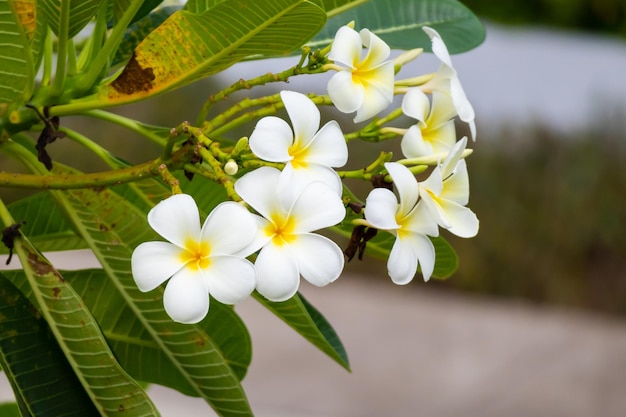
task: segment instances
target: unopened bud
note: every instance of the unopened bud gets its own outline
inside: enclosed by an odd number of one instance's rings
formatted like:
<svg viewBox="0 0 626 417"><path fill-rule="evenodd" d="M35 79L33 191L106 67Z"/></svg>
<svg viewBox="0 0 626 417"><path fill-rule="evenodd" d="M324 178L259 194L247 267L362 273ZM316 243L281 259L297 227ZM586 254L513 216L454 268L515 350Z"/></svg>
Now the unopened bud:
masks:
<svg viewBox="0 0 626 417"><path fill-rule="evenodd" d="M224 167L224 170L226 174L231 175L235 175L238 171L238 165L233 159L229 159L231 160L228 160Z"/></svg>
<svg viewBox="0 0 626 417"><path fill-rule="evenodd" d="M401 68L403 66L415 59L423 52L423 48L418 48L410 50L404 52L398 56L393 60L395 72L397 73Z"/></svg>

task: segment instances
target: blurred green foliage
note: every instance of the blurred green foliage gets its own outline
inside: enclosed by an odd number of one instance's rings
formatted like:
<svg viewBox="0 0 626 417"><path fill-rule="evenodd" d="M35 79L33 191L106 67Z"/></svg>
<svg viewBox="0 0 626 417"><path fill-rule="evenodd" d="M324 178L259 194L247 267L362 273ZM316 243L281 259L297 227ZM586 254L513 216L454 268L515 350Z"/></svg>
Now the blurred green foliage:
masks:
<svg viewBox="0 0 626 417"><path fill-rule="evenodd" d="M503 23L543 25L547 25L601 32L618 34L626 37L626 0L506 0L502 1L482 0L463 0L461 1L479 16Z"/></svg>
<svg viewBox="0 0 626 417"><path fill-rule="evenodd" d="M609 129L607 123L576 135L563 135L546 128L531 128L502 133L498 139L481 137L474 147L476 151L468 160L471 186L470 206L477 214L481 222L481 230L476 238L466 240L452 237L450 241L460 254L460 268L457 274L439 285L467 291L528 299L553 304L581 307L626 316L626 142L623 129Z"/></svg>

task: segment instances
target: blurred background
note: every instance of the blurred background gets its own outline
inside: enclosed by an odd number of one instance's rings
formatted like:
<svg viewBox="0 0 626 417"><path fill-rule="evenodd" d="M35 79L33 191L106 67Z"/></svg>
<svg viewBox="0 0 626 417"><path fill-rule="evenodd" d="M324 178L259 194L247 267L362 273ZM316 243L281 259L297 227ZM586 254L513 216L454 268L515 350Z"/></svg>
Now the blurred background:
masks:
<svg viewBox="0 0 626 417"><path fill-rule="evenodd" d="M390 290L384 262L375 260L353 261L346 271L359 286L369 283L389 305L406 306L397 313L405 314L417 303L425 304L440 321L447 311L468 313L467 319L488 320L494 327L472 328L469 321L445 329L457 336L415 352L446 362L454 374L453 365L467 364L488 353L503 363L528 359L509 344L531 335L550 344L549 336L569 328L556 355L563 354L561 347L588 349L601 356L607 352L572 336L576 334L626 349L626 171L626 0L464 0L465 4L482 18L487 26L487 41L477 49L451 58L476 112L478 135L468 162L471 190L469 205L482 221L478 237L467 240L445 235L460 254L460 270L449 280L424 283L417 277L407 288ZM625 381L604 378L602 372L626 366L626 353L614 353L606 363L590 362L591 374L555 370L560 377L552 380L552 387L583 375L594 375L589 385L604 381L616 394L605 398L601 392L583 406L575 401L556 409L527 408L527 413L518 412L527 404L524 396L515 397L519 407L484 407L494 399L486 395L473 402L475 414L467 401L438 413L420 415L493 415L621 415L624 409L611 402L623 395L616 385ZM258 75L258 64L240 64L222 75L144 104L132 105L116 110L148 123L171 126L193 117L209 93L242 78ZM82 118L64 118L62 124L87 134L131 162L142 162L159 154L157 148L119 128L97 126ZM91 172L107 167L66 139L47 147L54 161L78 161L78 167ZM451 379L435 380L430 390L451 388L448 394L473 392L467 387L488 381L503 392L514 377L510 371L501 380L485 374L485 380L458 381L460 373ZM356 331L354 326L363 316L350 317L351 306L331 311L334 304L317 291L311 297L331 310L329 319L342 335ZM420 74L438 67L432 56L422 56L402 72ZM264 392L262 379L274 370L270 364L257 373L254 360L249 383ZM351 164L360 165L358 159L377 154L381 144L367 144L358 149L363 155L351 154ZM373 416L391 410L389 415L412 416L396 404L371 408ZM351 343L348 335L347 349L358 361L365 339ZM374 309L368 323L383 329L385 322L376 321L391 311ZM0 197L12 201L24 192L0 188ZM6 172L20 169L0 154L0 168ZM463 332L482 335L485 344L467 342ZM422 404L432 396L427 383L420 382ZM297 78L285 87L295 89L312 86ZM467 372L476 377L478 367L493 365L488 357ZM528 327L528 333L507 334L510 326ZM270 69L288 66L290 61L276 60L267 65ZM499 313L507 314L514 319L493 325ZM254 341L269 335L251 326ZM323 93L326 78L320 77L315 89ZM251 308L250 317L259 317L254 307L242 307L244 315ZM488 344L497 332L503 345ZM568 314L540 313L554 307ZM347 411L320 415L358 416ZM457 356L464 345L470 352L467 357ZM439 373L441 369L420 369L428 375ZM253 401L267 401L266 397L252 393ZM570 366L580 365L580 357L573 355ZM270 352L279 336L266 342ZM380 369L372 371L375 377L390 373ZM458 350L447 354L448 343L456 345ZM535 363L537 371L553 359ZM542 321L549 324L535 328L529 323ZM439 308L423 296L435 297ZM459 123L459 137L467 128ZM269 89L286 88L280 84ZM587 385L580 389L588 394Z"/></svg>

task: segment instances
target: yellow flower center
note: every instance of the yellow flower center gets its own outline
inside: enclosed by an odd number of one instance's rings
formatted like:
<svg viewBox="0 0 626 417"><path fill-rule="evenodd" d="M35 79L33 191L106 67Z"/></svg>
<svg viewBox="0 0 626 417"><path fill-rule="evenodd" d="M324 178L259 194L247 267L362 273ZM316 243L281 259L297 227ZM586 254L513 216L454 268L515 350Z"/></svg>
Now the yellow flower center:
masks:
<svg viewBox="0 0 626 417"><path fill-rule="evenodd" d="M276 213L271 216L270 223L266 227L264 231L266 235L272 237L272 242L277 245L281 245L292 242L296 239L296 235L294 234L295 224L294 220L290 217L284 218L279 214Z"/></svg>
<svg viewBox="0 0 626 417"><path fill-rule="evenodd" d="M294 169L302 168L306 168L308 164L306 160L308 152L308 148L303 148L300 141L296 139L293 144L288 148L288 154L294 158L290 161Z"/></svg>
<svg viewBox="0 0 626 417"><path fill-rule="evenodd" d="M180 256L183 263L187 266L195 270L208 268L210 264L209 253L210 255L210 245L206 242L197 242L192 239L188 239L185 243L185 251L182 252Z"/></svg>

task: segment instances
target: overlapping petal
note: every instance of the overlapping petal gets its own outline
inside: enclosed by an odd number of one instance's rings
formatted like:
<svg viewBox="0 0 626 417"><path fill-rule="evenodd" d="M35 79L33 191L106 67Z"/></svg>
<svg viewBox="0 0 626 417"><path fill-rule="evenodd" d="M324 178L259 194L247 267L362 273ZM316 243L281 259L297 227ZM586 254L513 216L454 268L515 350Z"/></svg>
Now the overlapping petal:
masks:
<svg viewBox="0 0 626 417"><path fill-rule="evenodd" d="M336 225L344 219L346 212L341 199L336 193L324 184L320 182L313 182L307 186L294 202L289 214L292 218L297 219L294 229L294 233L305 233Z"/></svg>
<svg viewBox="0 0 626 417"><path fill-rule="evenodd" d="M396 196L390 190L383 188L376 188L367 195L364 214L368 222L374 227L381 230L387 230L389 231L398 229L400 226L396 220L396 215L398 208L398 202Z"/></svg>
<svg viewBox="0 0 626 417"><path fill-rule="evenodd" d="M135 281L139 289L144 292L150 291L156 288L184 266L181 262L181 253L183 253L183 249L168 242L143 242L133 252L131 259L131 270Z"/></svg>
<svg viewBox="0 0 626 417"><path fill-rule="evenodd" d="M272 162L287 162L293 158L289 153L289 149L293 142L293 133L288 123L278 117L272 116L267 116L258 121L249 139L249 146L253 153L262 159Z"/></svg>
<svg viewBox="0 0 626 417"><path fill-rule="evenodd" d="M289 245L277 245L267 244L260 252L255 262L255 266L257 273L257 291L267 299L277 302L284 301L292 297L297 291L299 287L299 270L296 259L291 253L291 249Z"/></svg>
<svg viewBox="0 0 626 417"><path fill-rule="evenodd" d="M434 269L435 257L435 252L433 244L427 236L416 233L412 233L397 238L392 248L387 266L389 275L393 282L399 285L403 285L409 283L414 277L417 271L418 264L421 268L424 281L428 281Z"/></svg>
<svg viewBox="0 0 626 417"><path fill-rule="evenodd" d="M341 249L331 240L323 236L311 233L305 233L298 236L298 238L291 246L291 252L295 258L299 269L300 275L310 283L316 286L321 287L326 285L336 280L342 272L344 265L344 255Z"/></svg>
<svg viewBox="0 0 626 417"><path fill-rule="evenodd" d="M199 214L197 206L195 202L191 196L184 194L176 194L158 203L148 214L148 221L151 227L164 238L169 241L182 248L185 248L185 242L189 239L197 240L199 238L200 224Z"/></svg>
<svg viewBox="0 0 626 417"><path fill-rule="evenodd" d="M329 121L317 132L308 145L306 157L307 162L314 163L331 167L341 167L347 163L348 157L348 149L343 134L339 125L336 121Z"/></svg>
<svg viewBox="0 0 626 417"><path fill-rule="evenodd" d="M316 106L307 96L297 92L284 90L280 92L280 95L290 119L293 127L294 139L294 143L296 143L302 148L307 147L314 137L319 128L320 122L320 113Z"/></svg>
<svg viewBox="0 0 626 417"><path fill-rule="evenodd" d="M476 138L475 112L467 97L461 84L456 71L452 65L450 56L446 46L438 32L431 28L427 27L423 27L423 29L431 39L433 52L437 58L441 61L441 66L434 78L434 79L425 84L422 88L442 91L451 96L453 102L457 113L460 119L469 125L472 139Z"/></svg>
<svg viewBox="0 0 626 417"><path fill-rule="evenodd" d="M434 169L430 176L423 182L419 184L419 192L421 200L437 223L459 237L472 237L478 233L479 223L475 214L465 206L469 200L469 185L466 162L461 158L468 138L463 138L455 144L442 164Z"/></svg>
<svg viewBox="0 0 626 417"><path fill-rule="evenodd" d="M415 158L448 151L454 144L456 140L456 131L453 119L456 115L456 110L449 95L437 91L433 91L432 105L424 92L418 88L410 88L403 100L402 105L403 113L418 120L417 124L410 127L402 138L401 147L403 154L408 158Z"/></svg>
<svg viewBox="0 0 626 417"><path fill-rule="evenodd" d="M163 296L164 308L173 320L183 323L197 323L208 313L210 291L219 302L236 303L248 297L256 285L256 271L250 262L242 258L253 251L244 253L257 236L257 221L243 206L233 202L223 202L212 211L200 229L198 209L191 196L180 194L168 198L155 206L148 214L149 223L164 237L170 237L174 242L145 242L137 246L131 257L131 269L138 288L145 292L153 290L168 279Z"/></svg>
<svg viewBox="0 0 626 417"><path fill-rule="evenodd" d="M256 225L254 220L247 209L236 203L232 202L224 202L215 207L215 208L206 219L201 232L201 240L209 242L211 249L211 256L230 254L240 251L256 236Z"/></svg>
<svg viewBox="0 0 626 417"><path fill-rule="evenodd" d="M285 204L284 190L277 186L283 175L275 168L264 167L246 174L235 183L235 189L244 200L266 218L257 220L259 226L258 235L253 244L262 246L255 262L257 274L257 290L265 297L273 301L283 301L293 296L299 287L300 274L315 285L325 285L337 278L343 267L343 254L337 245L326 238L310 233L317 229L332 226L341 221L345 215L345 209L339 195L322 182L313 182L306 185L294 198L290 204Z"/></svg>
<svg viewBox="0 0 626 417"><path fill-rule="evenodd" d="M398 215L402 218L404 217L413 209L417 202L419 195L418 182L408 168L398 163L392 163L385 163L385 168L391 177L398 192L400 203L398 210Z"/></svg>
<svg viewBox="0 0 626 417"><path fill-rule="evenodd" d="M394 81L394 66L392 61L387 60L390 53L390 47L376 35L364 28L359 34L351 28L344 26L337 31L328 57L336 63L344 64L345 68L337 72L328 82L328 94L339 111L346 113L357 112L353 121L358 122L366 120L374 116L387 107L393 99ZM366 56L361 59L363 45L367 48Z"/></svg>
<svg viewBox="0 0 626 417"><path fill-rule="evenodd" d="M257 211L262 216L269 219L275 211L283 209L279 201L276 197L276 192L280 175L280 171L274 168L268 167L260 167L238 179L235 183L235 190L240 197Z"/></svg>
<svg viewBox="0 0 626 417"><path fill-rule="evenodd" d="M165 289L163 297L164 307L168 315L175 321L188 324L197 323L208 314L209 304L208 288L203 278L201 270L197 270L189 268L183 268L173 276L169 280Z"/></svg>
<svg viewBox="0 0 626 417"><path fill-rule="evenodd" d="M211 258L211 267L203 271L203 276L210 294L218 301L225 304L235 304L245 300L248 296L256 287L256 272L252 263L245 259L235 256L218 256Z"/></svg>

